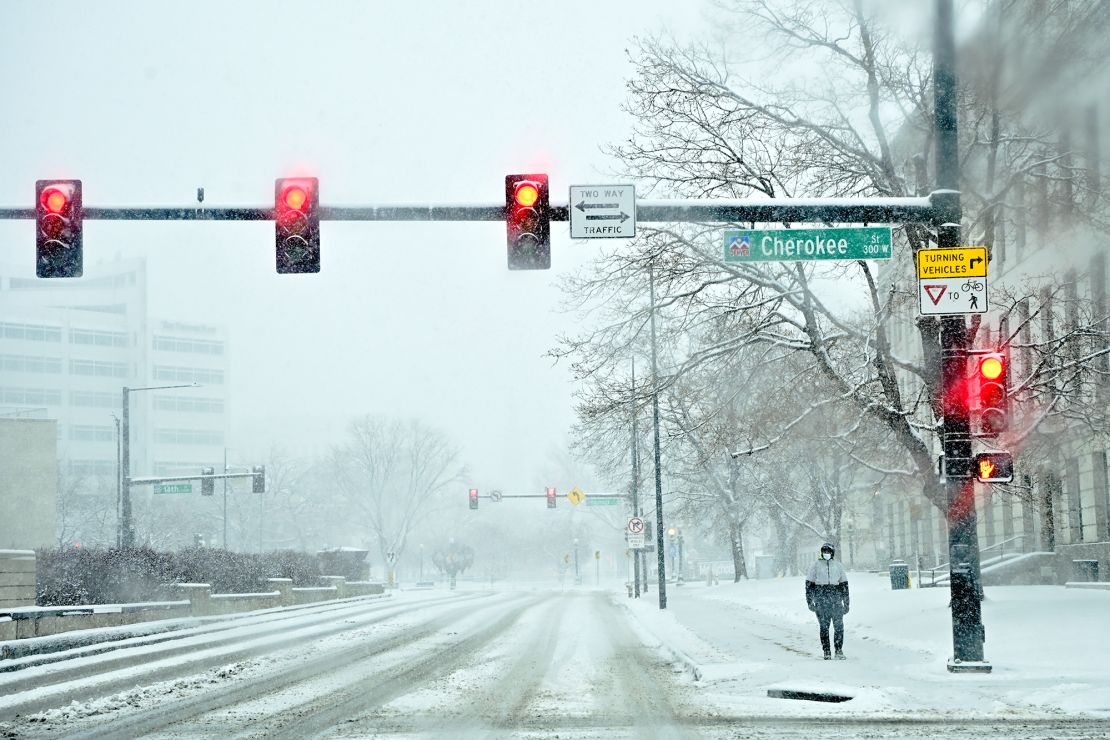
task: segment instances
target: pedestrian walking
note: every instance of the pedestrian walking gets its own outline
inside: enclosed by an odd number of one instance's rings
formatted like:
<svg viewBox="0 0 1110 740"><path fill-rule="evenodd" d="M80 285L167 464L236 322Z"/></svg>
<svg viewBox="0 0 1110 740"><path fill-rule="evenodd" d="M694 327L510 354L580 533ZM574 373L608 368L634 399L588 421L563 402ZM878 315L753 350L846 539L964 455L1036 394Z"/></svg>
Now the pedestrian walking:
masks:
<svg viewBox="0 0 1110 740"><path fill-rule="evenodd" d="M832 544L826 543L821 546L819 559L812 564L806 577L805 588L807 604L810 610L816 614L819 624L819 633L825 661L831 659L829 631L830 622L834 629L835 658L839 660L845 659L842 648L844 635L843 616L849 612L849 591L847 575L841 563L834 559L835 549Z"/></svg>

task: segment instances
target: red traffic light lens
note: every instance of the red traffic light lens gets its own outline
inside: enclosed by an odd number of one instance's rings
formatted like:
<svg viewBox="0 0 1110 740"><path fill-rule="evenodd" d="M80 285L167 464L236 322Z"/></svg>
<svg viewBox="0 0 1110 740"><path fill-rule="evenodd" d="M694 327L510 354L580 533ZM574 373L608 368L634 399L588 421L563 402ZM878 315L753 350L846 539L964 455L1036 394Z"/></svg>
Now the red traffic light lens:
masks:
<svg viewBox="0 0 1110 740"><path fill-rule="evenodd" d="M302 187L294 186L285 190L283 197L283 201L287 207L297 210L301 210L305 205L308 200L308 194Z"/></svg>
<svg viewBox="0 0 1110 740"><path fill-rule="evenodd" d="M523 182L517 188L515 192L515 200L518 206L527 207L531 207L536 204L539 198L539 191L537 187L531 183L527 182Z"/></svg>
<svg viewBox="0 0 1110 740"><path fill-rule="evenodd" d="M48 188L42 192L41 201L44 208L50 213L59 214L65 209L68 202L67 196L60 190L56 188Z"/></svg>
<svg viewBox="0 0 1110 740"><path fill-rule="evenodd" d="M1003 375L1004 367L1002 359L996 356L988 356L981 361L979 367L980 375L984 378L990 380L995 380Z"/></svg>

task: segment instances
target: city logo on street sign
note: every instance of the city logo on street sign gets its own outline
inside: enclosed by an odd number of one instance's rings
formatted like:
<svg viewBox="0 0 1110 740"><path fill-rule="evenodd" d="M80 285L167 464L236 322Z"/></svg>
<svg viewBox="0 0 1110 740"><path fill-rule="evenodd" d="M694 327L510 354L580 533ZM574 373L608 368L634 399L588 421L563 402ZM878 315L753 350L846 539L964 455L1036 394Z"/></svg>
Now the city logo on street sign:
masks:
<svg viewBox="0 0 1110 740"><path fill-rule="evenodd" d="M631 238L636 236L636 211L635 188L631 185L589 185L585 186L571 186L568 206L571 238Z"/></svg>
<svg viewBox="0 0 1110 740"><path fill-rule="evenodd" d="M892 236L890 227L863 227L859 228L751 230L725 230L724 235L724 247L723 258L725 262L806 261L827 260L862 260L889 259L892 255Z"/></svg>

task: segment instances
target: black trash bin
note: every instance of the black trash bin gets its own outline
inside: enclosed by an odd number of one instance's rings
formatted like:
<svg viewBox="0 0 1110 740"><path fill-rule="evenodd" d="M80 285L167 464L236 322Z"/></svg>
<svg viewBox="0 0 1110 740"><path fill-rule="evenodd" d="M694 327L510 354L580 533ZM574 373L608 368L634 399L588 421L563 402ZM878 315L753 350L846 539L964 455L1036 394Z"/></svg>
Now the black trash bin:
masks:
<svg viewBox="0 0 1110 740"><path fill-rule="evenodd" d="M1073 560L1073 581L1082 582L1099 582L1099 560Z"/></svg>
<svg viewBox="0 0 1110 740"><path fill-rule="evenodd" d="M909 577L909 565L902 561L895 561L889 565L889 569L891 585L892 590L899 590L910 588Z"/></svg>

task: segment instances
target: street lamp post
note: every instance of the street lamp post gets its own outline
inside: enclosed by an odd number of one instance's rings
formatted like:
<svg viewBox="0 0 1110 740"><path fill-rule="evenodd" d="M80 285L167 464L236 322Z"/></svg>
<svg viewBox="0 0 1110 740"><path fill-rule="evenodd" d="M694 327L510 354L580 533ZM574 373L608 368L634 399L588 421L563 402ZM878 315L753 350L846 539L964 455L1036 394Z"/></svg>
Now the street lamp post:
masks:
<svg viewBox="0 0 1110 740"><path fill-rule="evenodd" d="M135 392L153 390L199 387L196 382L189 384L130 388L124 385L122 393L121 438L119 489L120 511L117 538L117 546L126 550L134 547L134 536L130 490L130 427L129 394Z"/></svg>
<svg viewBox="0 0 1110 740"><path fill-rule="evenodd" d="M574 554L575 576L575 584L580 586L581 582L579 570L579 566L578 547L579 541L576 537L573 542L574 546Z"/></svg>

